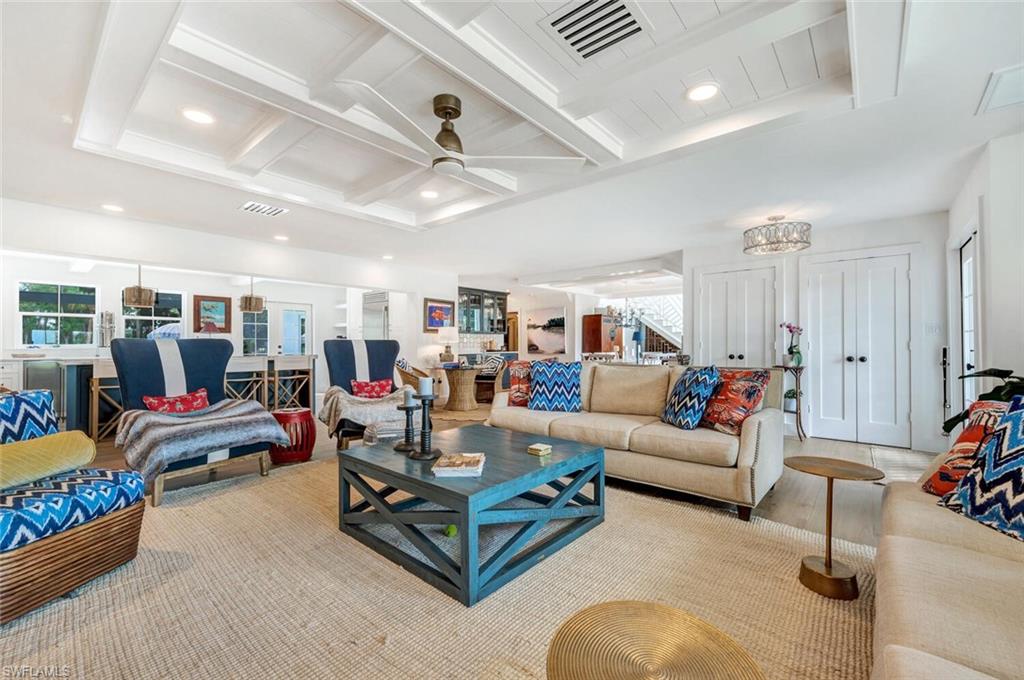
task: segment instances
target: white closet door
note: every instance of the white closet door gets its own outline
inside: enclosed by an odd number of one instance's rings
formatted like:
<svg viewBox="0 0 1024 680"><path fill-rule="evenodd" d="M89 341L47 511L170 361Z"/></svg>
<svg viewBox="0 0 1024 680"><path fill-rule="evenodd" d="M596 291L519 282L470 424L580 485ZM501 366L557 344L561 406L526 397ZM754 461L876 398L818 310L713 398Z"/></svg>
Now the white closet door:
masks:
<svg viewBox="0 0 1024 680"><path fill-rule="evenodd" d="M909 257L904 255L856 260L857 274L857 441L902 447L910 447L910 430L909 301Z"/></svg>
<svg viewBox="0 0 1024 680"><path fill-rule="evenodd" d="M737 272L734 286L733 309L733 333L728 354L736 357L730 364L734 366L762 368L773 365L776 321L775 312L775 268L765 268Z"/></svg>
<svg viewBox="0 0 1024 680"><path fill-rule="evenodd" d="M702 276L701 311L702 319L700 340L701 344L700 358L704 365L728 366L732 363L728 359L734 314L732 312L733 304L731 300L735 283L735 273L717 273Z"/></svg>
<svg viewBox="0 0 1024 680"><path fill-rule="evenodd" d="M856 298L857 261L842 261L809 265L807 335L808 341L806 353L808 363L811 431L814 436L853 441L857 440Z"/></svg>

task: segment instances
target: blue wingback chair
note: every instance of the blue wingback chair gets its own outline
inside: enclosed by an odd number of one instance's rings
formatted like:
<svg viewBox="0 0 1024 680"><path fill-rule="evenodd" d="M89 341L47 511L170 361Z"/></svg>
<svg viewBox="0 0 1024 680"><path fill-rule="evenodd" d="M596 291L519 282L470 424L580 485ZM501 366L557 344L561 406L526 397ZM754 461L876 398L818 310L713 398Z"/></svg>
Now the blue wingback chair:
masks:
<svg viewBox="0 0 1024 680"><path fill-rule="evenodd" d="M347 340L333 339L324 341L324 357L327 362L330 384L351 393L351 380L369 381L387 379L394 379L395 365L400 349L399 343L394 340ZM349 440L362 438L365 426L343 418L331 436L337 436L339 449L347 447ZM392 392L398 387L393 385Z"/></svg>
<svg viewBox="0 0 1024 680"><path fill-rule="evenodd" d="M111 354L118 377L122 405L125 410L146 409L142 396L177 396L205 387L211 404L225 399L225 380L227 365L233 353L233 344L227 339L114 339L111 344ZM230 448L227 452L217 452L171 463L154 481L152 503L159 506L165 479L192 473L204 468L211 470L225 460L252 456L259 459L261 476L269 474L269 442Z"/></svg>

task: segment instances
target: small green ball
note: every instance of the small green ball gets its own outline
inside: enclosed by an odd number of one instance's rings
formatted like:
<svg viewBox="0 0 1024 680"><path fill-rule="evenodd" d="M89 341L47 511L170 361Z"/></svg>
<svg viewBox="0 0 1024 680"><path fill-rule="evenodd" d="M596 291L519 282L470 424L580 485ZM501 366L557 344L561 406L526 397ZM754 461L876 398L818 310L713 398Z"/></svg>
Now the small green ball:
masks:
<svg viewBox="0 0 1024 680"><path fill-rule="evenodd" d="M458 532L457 526L453 524L448 524L444 531L445 537L452 538L456 536Z"/></svg>

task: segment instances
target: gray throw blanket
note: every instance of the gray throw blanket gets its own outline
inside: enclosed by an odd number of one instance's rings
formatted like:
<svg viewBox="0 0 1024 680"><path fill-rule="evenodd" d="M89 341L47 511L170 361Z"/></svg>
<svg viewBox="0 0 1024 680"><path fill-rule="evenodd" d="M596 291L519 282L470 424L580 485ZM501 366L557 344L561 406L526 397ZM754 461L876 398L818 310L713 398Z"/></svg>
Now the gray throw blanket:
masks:
<svg viewBox="0 0 1024 680"><path fill-rule="evenodd" d="M161 413L142 410L129 410L122 415L114 445L121 449L129 466L142 474L146 481L153 479L172 463L239 446L262 443L269 443L285 446L290 443L289 437L269 412L256 401L224 399L203 410L183 414Z"/></svg>
<svg viewBox="0 0 1024 680"><path fill-rule="evenodd" d="M395 423L400 421L404 429L404 414L396 408L404 402L405 391L413 391L411 387L405 386L383 398L366 398L354 396L337 386L331 386L325 393L322 407L318 415L320 420L327 425L329 433L334 433L341 419L345 419L366 426L378 423Z"/></svg>

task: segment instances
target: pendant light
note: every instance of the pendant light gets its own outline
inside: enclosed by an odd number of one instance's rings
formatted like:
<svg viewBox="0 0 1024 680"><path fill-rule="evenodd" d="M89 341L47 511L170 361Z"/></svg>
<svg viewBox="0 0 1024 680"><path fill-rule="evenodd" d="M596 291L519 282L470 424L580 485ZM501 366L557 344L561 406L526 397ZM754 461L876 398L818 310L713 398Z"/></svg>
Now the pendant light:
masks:
<svg viewBox="0 0 1024 680"><path fill-rule="evenodd" d="M783 221L786 216L780 215L767 217L768 223L748 229L744 232L744 253L754 255L787 253L802 250L810 246L810 236L811 224L806 222L799 222Z"/></svg>
<svg viewBox="0 0 1024 680"><path fill-rule="evenodd" d="M242 312L259 313L265 310L265 297L254 295L254 277L250 276L250 294L241 296L240 301L240 308Z"/></svg>
<svg viewBox="0 0 1024 680"><path fill-rule="evenodd" d="M147 288L142 286L141 270L141 263L138 267L138 274L137 285L128 287L123 290L123 295L124 305L136 307L154 307L156 296L156 290L152 288Z"/></svg>

